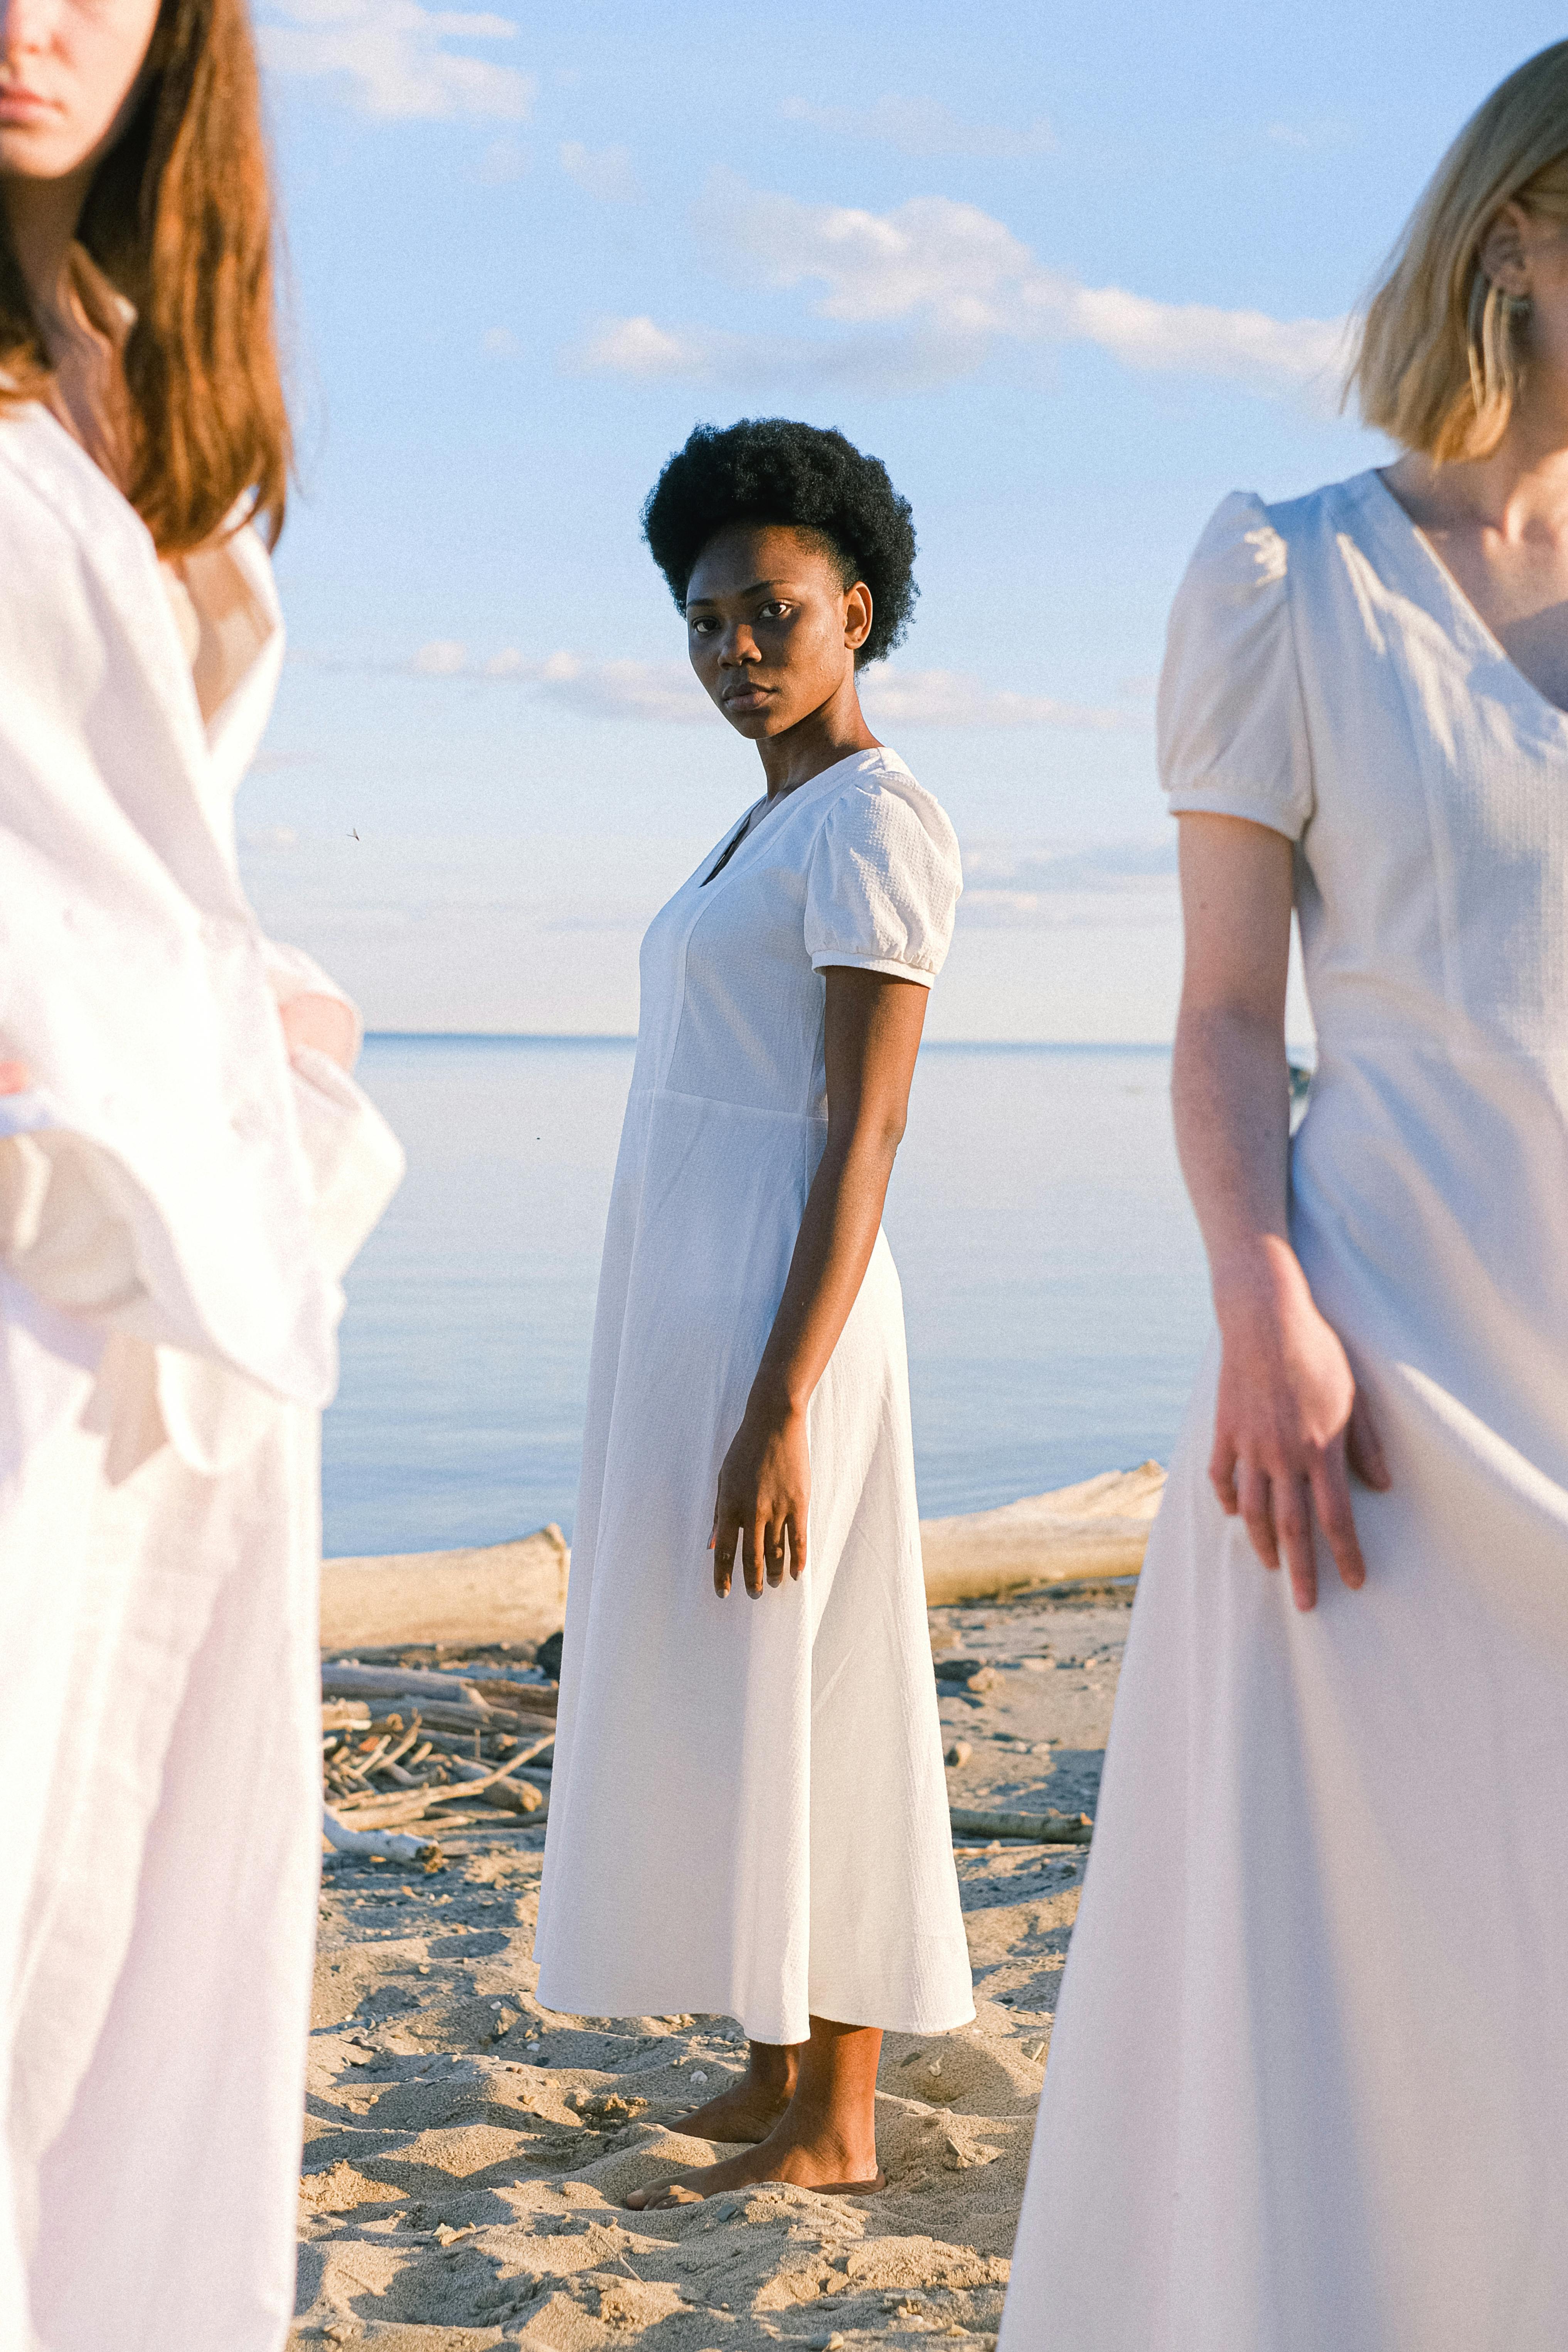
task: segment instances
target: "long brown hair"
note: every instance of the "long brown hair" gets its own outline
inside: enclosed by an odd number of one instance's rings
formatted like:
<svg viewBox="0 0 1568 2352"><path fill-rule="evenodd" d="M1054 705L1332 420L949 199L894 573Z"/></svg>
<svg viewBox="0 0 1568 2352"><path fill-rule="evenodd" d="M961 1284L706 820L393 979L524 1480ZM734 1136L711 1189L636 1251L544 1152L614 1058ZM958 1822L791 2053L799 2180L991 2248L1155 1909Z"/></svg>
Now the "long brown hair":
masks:
<svg viewBox="0 0 1568 2352"><path fill-rule="evenodd" d="M147 83L127 129L97 168L78 228L79 243L137 312L122 352L132 425L127 493L163 553L191 550L214 535L244 496L274 543L283 522L292 445L277 352L273 272L273 226L258 69L244 0L164 0L150 53ZM37 397L48 383L51 361L0 206L0 403Z"/></svg>

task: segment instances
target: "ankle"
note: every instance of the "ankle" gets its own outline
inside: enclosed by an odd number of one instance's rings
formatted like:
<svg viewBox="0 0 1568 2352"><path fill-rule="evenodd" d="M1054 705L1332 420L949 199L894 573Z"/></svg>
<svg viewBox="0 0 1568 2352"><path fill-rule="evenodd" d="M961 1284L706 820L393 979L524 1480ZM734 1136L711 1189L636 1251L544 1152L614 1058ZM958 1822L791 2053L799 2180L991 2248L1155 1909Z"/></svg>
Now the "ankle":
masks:
<svg viewBox="0 0 1568 2352"><path fill-rule="evenodd" d="M797 2078L795 2070L762 2069L752 2065L745 2079L747 2088L757 2095L786 2105L795 2095Z"/></svg>
<svg viewBox="0 0 1568 2352"><path fill-rule="evenodd" d="M787 2102L794 2095L799 2074L799 2057L791 2046L752 2043L750 2047L746 2080L748 2088L763 2095Z"/></svg>

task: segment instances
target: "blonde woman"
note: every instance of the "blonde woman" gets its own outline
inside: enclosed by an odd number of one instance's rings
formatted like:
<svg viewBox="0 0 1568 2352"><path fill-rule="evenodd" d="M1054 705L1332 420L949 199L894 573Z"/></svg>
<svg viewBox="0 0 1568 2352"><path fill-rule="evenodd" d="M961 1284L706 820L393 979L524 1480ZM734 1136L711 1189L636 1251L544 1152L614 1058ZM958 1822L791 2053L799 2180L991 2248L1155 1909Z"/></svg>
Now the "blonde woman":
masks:
<svg viewBox="0 0 1568 2352"><path fill-rule="evenodd" d="M1209 1253L1219 1334L1182 1439L1135 1611L1088 1887L1066 1977L1002 2337L1012 2352L1558 2352L1568 2311L1568 42L1526 63L1485 102L1443 162L1368 312L1354 375L1365 417L1405 446L1397 463L1279 507L1230 497L1206 530L1175 604L1161 701L1162 772L1181 827L1188 957L1173 1085L1183 1160ZM1321 1055L1304 1125L1290 1146L1282 1021L1292 899L1298 908Z"/></svg>
<svg viewBox="0 0 1568 2352"><path fill-rule="evenodd" d="M272 340L271 230L254 58L241 0L0 0L0 1778L7 1823L0 1894L0 2343L7 2352L279 2352L288 2333L320 1832L317 1411L332 1388L339 1274L396 1181L397 1148L345 1073L358 1040L354 1012L308 960L262 940L236 872L232 797L266 721L283 646L266 544L281 522L289 443Z"/></svg>

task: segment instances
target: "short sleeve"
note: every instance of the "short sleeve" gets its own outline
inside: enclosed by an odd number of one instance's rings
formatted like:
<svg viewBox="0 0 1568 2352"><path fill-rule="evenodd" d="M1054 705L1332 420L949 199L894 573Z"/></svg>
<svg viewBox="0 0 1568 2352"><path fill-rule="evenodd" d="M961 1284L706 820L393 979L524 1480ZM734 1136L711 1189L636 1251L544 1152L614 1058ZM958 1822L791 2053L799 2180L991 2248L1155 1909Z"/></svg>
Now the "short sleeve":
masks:
<svg viewBox="0 0 1568 2352"><path fill-rule="evenodd" d="M805 924L805 944L815 970L848 966L931 985L946 957L963 883L957 837L937 802L908 778L902 791L875 777L858 782L835 800L817 835L808 874Z"/></svg>
<svg viewBox="0 0 1568 2352"><path fill-rule="evenodd" d="M1160 776L1173 814L1206 813L1248 819L1299 841L1311 815L1313 798L1310 755L1293 635L1288 545L1256 496L1237 493L1223 501L1199 542L1173 605L1158 699L1157 733Z"/></svg>

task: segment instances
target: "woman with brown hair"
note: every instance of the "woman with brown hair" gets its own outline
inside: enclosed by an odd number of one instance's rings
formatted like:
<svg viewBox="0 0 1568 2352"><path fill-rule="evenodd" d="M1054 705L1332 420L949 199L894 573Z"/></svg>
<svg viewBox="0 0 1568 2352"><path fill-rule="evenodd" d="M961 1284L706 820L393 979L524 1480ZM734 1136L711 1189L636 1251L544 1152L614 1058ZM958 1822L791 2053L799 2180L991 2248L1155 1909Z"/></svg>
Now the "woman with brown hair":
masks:
<svg viewBox="0 0 1568 2352"><path fill-rule="evenodd" d="M238 1L0 0L0 1772L8 1827L0 1893L0 2344L64 2352L161 2352L180 2346L276 2352L287 2332L319 1832L317 1412L332 1389L339 1275L397 1180L397 1147L345 1073L358 1041L354 1011L308 959L263 940L237 877L232 796L266 720L282 651L266 545L282 520L289 443L274 351L268 187L250 35Z"/></svg>
<svg viewBox="0 0 1568 2352"><path fill-rule="evenodd" d="M1396 463L1282 505L1227 498L1201 541L1173 608L1159 711L1163 778L1180 821L1187 963L1173 1070L1177 1137L1210 1261L1219 1335L1200 1381L1146 1558L1111 1738L1089 1875L1064 1985L1001 2341L1019 2352L1557 2352L1568 2310L1568 42L1525 63L1484 102L1445 158L1365 318L1354 377L1364 416L1405 446ZM1304 1121L1291 1141L1283 1024L1292 901L1298 910L1320 1054Z"/></svg>

